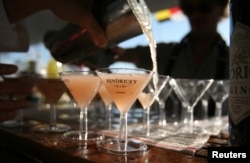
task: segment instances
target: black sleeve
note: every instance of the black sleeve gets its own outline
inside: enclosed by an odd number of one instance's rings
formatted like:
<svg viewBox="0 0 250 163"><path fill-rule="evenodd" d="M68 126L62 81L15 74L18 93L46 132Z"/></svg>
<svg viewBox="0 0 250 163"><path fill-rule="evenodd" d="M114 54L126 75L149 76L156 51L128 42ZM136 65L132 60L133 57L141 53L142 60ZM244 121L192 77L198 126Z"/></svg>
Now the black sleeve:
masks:
<svg viewBox="0 0 250 163"><path fill-rule="evenodd" d="M157 61L158 73L164 75L166 67L166 66L174 48L173 47L177 44L173 43L158 43L157 46ZM136 57L138 58L139 62L137 66L140 68L150 69L150 71L153 67L153 63L152 62L150 50L148 46L144 47L143 46L139 46L135 48L136 52L135 55L137 55Z"/></svg>

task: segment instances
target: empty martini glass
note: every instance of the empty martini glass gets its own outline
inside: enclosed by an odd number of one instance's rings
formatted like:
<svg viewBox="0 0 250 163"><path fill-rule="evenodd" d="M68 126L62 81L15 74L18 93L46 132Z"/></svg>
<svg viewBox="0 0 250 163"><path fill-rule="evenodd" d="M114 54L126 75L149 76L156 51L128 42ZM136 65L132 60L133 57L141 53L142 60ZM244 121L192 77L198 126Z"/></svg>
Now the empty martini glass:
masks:
<svg viewBox="0 0 250 163"><path fill-rule="evenodd" d="M214 81L208 90L208 92L214 101L216 106L215 111L215 125L221 125L222 121L221 117L222 115L222 106L224 101L228 98L229 92L229 80L214 80Z"/></svg>
<svg viewBox="0 0 250 163"><path fill-rule="evenodd" d="M94 143L98 140L103 138L100 134L88 130L88 107L89 105L92 101L94 97L95 97L101 83L99 77L97 76L95 71L65 71L60 73L61 78L64 83L71 94L74 98L80 108L80 125L79 130L75 130L66 132L62 135L62 139L65 141L78 144L79 146L84 145L84 146L90 143Z"/></svg>
<svg viewBox="0 0 250 163"><path fill-rule="evenodd" d="M166 118L165 105L166 101L169 97L172 91L172 87L170 86L169 82L167 82L157 97L156 100L158 102L159 106L159 121L158 123L160 127L165 127L167 124Z"/></svg>
<svg viewBox="0 0 250 163"><path fill-rule="evenodd" d="M213 82L213 79L183 79L171 78L170 80L170 84L178 97L182 103L182 104L186 110L184 110L186 114L185 115L184 121L185 123L184 123L183 132L189 133L198 132L202 132L202 129L198 128L194 128L193 122L194 120L193 115L194 107Z"/></svg>
<svg viewBox="0 0 250 163"><path fill-rule="evenodd" d="M127 134L128 134L127 127L127 118L128 112L136 100L138 96L142 91L152 77L153 72L151 71L139 69L114 68L113 68L105 68L101 69L97 69L96 71L102 82L111 96L115 104L120 112L120 123L119 136L118 138L104 139L97 142L98 148L108 153L116 154L121 155L126 155L141 152L145 152L147 149L147 145L139 141L129 140Z"/></svg>
<svg viewBox="0 0 250 163"><path fill-rule="evenodd" d="M157 131L153 130L150 131L150 108L153 103L158 96L161 91L169 80L169 76L157 75L155 75L150 81L140 94L138 95L138 99L141 104L142 105L144 110L143 113L144 114L143 119L143 130L141 134L143 136L149 137L151 132L155 132ZM157 132L157 135L160 136L162 134Z"/></svg>

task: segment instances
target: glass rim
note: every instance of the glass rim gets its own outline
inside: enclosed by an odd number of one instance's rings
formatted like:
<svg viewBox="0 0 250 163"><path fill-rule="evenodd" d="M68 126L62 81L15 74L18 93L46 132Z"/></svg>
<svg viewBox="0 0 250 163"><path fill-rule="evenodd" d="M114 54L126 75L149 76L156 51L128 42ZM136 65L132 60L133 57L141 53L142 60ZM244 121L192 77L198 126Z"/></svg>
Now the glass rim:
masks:
<svg viewBox="0 0 250 163"><path fill-rule="evenodd" d="M74 70L70 71L72 70L68 70L66 71L62 71L57 74L61 75L65 75L68 74L68 75L73 74L82 74L86 73L91 74L96 74L96 72L92 70Z"/></svg>
<svg viewBox="0 0 250 163"><path fill-rule="evenodd" d="M201 80L206 81L211 81L209 80L213 81L216 79L210 78L199 78L201 79L197 78L177 78L171 77L171 79L176 80L184 80L182 81L187 80L200 81L198 80L203 81Z"/></svg>
<svg viewBox="0 0 250 163"><path fill-rule="evenodd" d="M156 73L152 70L145 69L139 68L98 68L94 71L99 72L103 72L100 70L123 70L138 71L144 72L153 73L151 74Z"/></svg>

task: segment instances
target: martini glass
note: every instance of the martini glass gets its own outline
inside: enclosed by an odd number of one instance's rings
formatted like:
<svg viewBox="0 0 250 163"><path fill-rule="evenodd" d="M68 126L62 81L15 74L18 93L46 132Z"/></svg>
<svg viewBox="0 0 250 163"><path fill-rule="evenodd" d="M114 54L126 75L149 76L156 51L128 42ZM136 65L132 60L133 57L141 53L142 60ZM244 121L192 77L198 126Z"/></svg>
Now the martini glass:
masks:
<svg viewBox="0 0 250 163"><path fill-rule="evenodd" d="M27 99L31 92L33 87L35 86L36 81L34 75L21 75L23 76L13 77L3 77L4 80L1 87L5 89L2 89L8 93L8 97L6 97L10 100L27 100ZM17 116L13 119L2 122L2 125L5 127L23 127L32 125L31 121L24 121L23 118L23 109L21 109L17 112Z"/></svg>
<svg viewBox="0 0 250 163"><path fill-rule="evenodd" d="M143 113L144 114L143 119L143 134L141 135L148 137L150 136L150 132L154 132L155 131L150 131L150 108L153 103L158 96L161 91L168 81L169 80L169 76L157 75L157 76L155 75L150 81L140 94L138 95L138 99L141 104L142 105L144 110Z"/></svg>
<svg viewBox="0 0 250 163"><path fill-rule="evenodd" d="M98 92L101 98L105 105L105 118L106 126L108 130L111 130L112 126L111 121L112 123L111 119L112 103L113 102L112 98L109 93L106 89L104 85L102 83L98 91Z"/></svg>
<svg viewBox="0 0 250 163"><path fill-rule="evenodd" d="M104 68L102 69L97 69L96 71L102 82L110 94L113 100L120 112L120 124L119 135L118 139L114 138L108 139L104 139L97 142L98 147L102 150L109 153L121 155L126 155L139 152L143 152L147 150L147 145L141 142L137 141L129 140L127 137L128 132L127 131L127 116L129 110L136 100L138 96L142 91L152 77L153 72L151 71L139 69L114 68Z"/></svg>
<svg viewBox="0 0 250 163"><path fill-rule="evenodd" d="M86 145L89 143L94 143L98 140L102 138L98 133L94 132L88 130L88 113L88 107L90 103L91 103L97 92L101 83L99 77L97 76L95 71L65 71L60 73L61 78L64 83L71 94L74 98L80 108L80 125L79 130L75 130L67 132L62 135L62 139L65 141L75 143L81 145Z"/></svg>
<svg viewBox="0 0 250 163"><path fill-rule="evenodd" d="M214 81L208 90L208 92L213 100L215 101L216 108L215 109L215 125L221 125L222 121L221 117L222 115L222 106L224 101L228 98L229 90L229 81L227 80L214 80Z"/></svg>
<svg viewBox="0 0 250 163"><path fill-rule="evenodd" d="M69 125L58 123L56 122L57 118L56 109L56 105L58 101L62 95L66 90L66 88L64 84L59 77L59 75L57 74L51 73L53 74L44 74L37 78L37 82L36 85L38 89L42 94L45 98L46 103L50 104L49 105L50 115L50 119L49 124L44 124L38 125L33 128L33 131L41 133L60 133L65 132L71 129Z"/></svg>
<svg viewBox="0 0 250 163"><path fill-rule="evenodd" d="M158 96L157 95L156 101L158 102L159 108L159 121L158 123L160 127L165 127L167 123L166 120L165 104L166 101L170 95L172 91L172 87L170 85L168 81L162 89Z"/></svg>
<svg viewBox="0 0 250 163"><path fill-rule="evenodd" d="M194 110L194 107L213 82L213 79L181 79L173 78L171 79L170 80L170 84L172 87L174 91L182 103L182 107L183 105L186 110L184 110L186 114L185 115L184 122L183 132L190 133L196 132L200 132L201 130L198 128L194 128L193 122L194 122L193 114Z"/></svg>

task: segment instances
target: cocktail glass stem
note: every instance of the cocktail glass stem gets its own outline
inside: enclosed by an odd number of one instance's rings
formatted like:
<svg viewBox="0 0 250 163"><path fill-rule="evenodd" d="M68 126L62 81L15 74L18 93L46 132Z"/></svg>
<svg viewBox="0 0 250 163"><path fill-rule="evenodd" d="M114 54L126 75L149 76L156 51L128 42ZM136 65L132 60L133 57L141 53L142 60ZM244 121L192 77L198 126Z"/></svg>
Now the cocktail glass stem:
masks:
<svg viewBox="0 0 250 163"><path fill-rule="evenodd" d="M144 116L143 114L143 122L144 134L145 136L149 136L150 134L150 113L149 115L150 111L150 107L148 107L144 109L143 112Z"/></svg>
<svg viewBox="0 0 250 163"><path fill-rule="evenodd" d="M86 134L84 134L86 137L88 130L88 124L87 111L87 107L82 107L80 110L80 133L83 133L83 132ZM79 139L82 140L82 138ZM87 138L84 139L87 140ZM83 134L79 134L81 135Z"/></svg>
<svg viewBox="0 0 250 163"><path fill-rule="evenodd" d="M216 124L220 124L221 123L222 109L222 103L220 102L216 102L215 116L216 123L215 121Z"/></svg>
<svg viewBox="0 0 250 163"><path fill-rule="evenodd" d="M162 126L166 126L166 122L165 109L165 101L163 100L158 100L159 108L159 125Z"/></svg>
<svg viewBox="0 0 250 163"><path fill-rule="evenodd" d="M202 105L202 117L200 117L204 120L207 120L208 118L208 100L205 98L204 97L201 101Z"/></svg>
<svg viewBox="0 0 250 163"><path fill-rule="evenodd" d="M182 108L181 113L181 121L185 126L188 122L188 119L187 116L188 118L187 113L188 110L186 106L182 103L181 110Z"/></svg>
<svg viewBox="0 0 250 163"><path fill-rule="evenodd" d="M126 145L127 141L127 112L121 112L120 117L120 122L119 137L119 142L121 143L125 143Z"/></svg>
<svg viewBox="0 0 250 163"><path fill-rule="evenodd" d="M54 104L50 104L50 122L49 126L50 124L50 129L53 130L56 128L56 105Z"/></svg>
<svg viewBox="0 0 250 163"><path fill-rule="evenodd" d="M111 122L111 117L112 103L109 104L105 106L106 112L106 113L105 117L106 115L105 119L108 130L111 130L112 128L112 123L111 125L112 120Z"/></svg>
<svg viewBox="0 0 250 163"><path fill-rule="evenodd" d="M192 133L193 131L193 107L191 106L187 106L186 115L186 120L187 124L186 122L186 128L185 128L188 132Z"/></svg>

